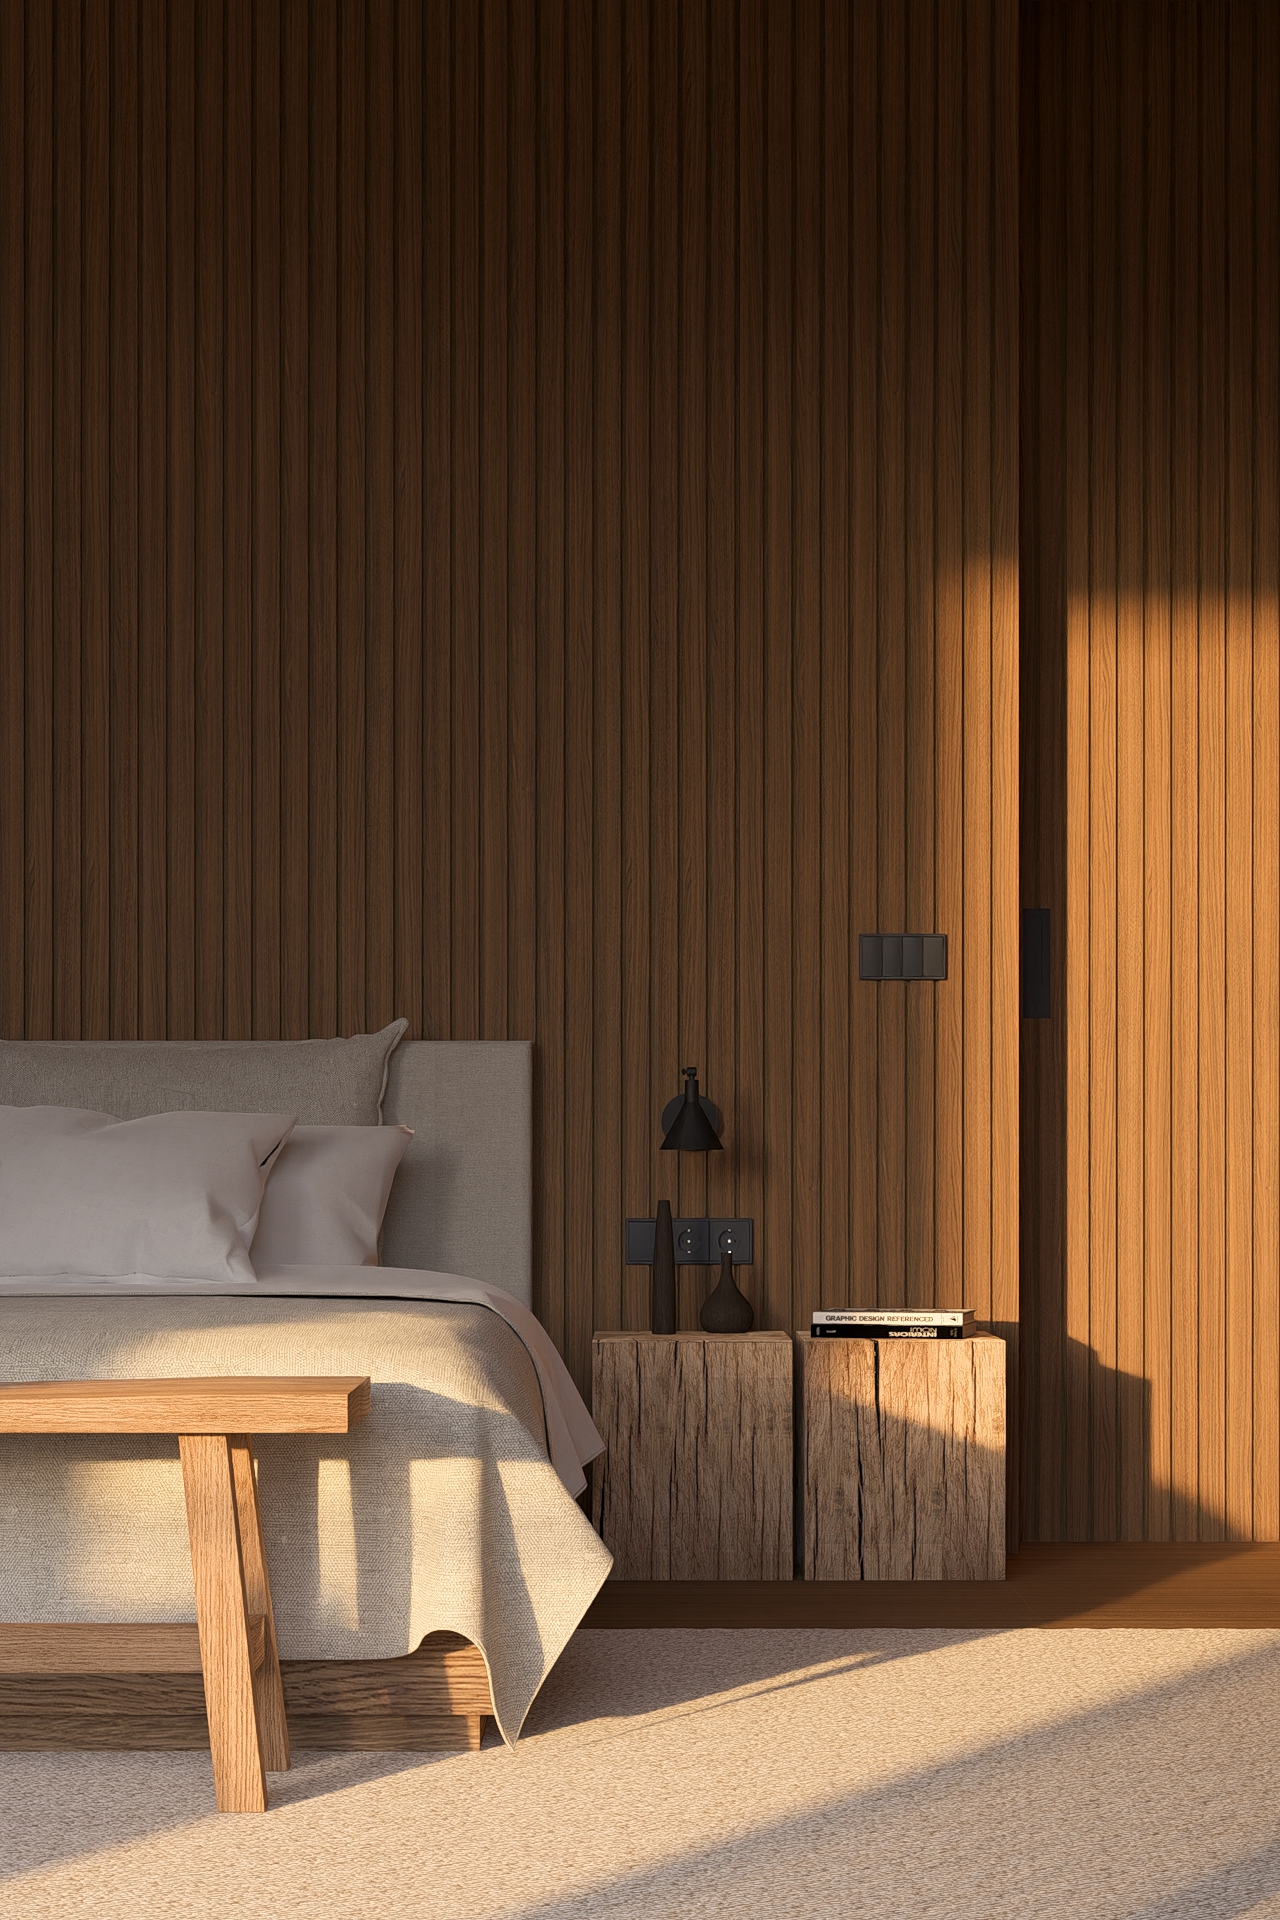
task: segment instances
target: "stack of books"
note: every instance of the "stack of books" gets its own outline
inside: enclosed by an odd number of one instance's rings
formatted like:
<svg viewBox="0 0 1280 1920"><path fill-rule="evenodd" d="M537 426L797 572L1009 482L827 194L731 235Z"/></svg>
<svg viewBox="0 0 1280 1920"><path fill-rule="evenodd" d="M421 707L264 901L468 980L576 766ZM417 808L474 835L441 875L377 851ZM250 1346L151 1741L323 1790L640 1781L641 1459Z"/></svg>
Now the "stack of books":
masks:
<svg viewBox="0 0 1280 1920"><path fill-rule="evenodd" d="M815 1311L812 1316L811 1337L873 1338L878 1339L953 1339L967 1337L976 1332L975 1309L967 1308L955 1309L915 1310L887 1308L880 1309Z"/></svg>

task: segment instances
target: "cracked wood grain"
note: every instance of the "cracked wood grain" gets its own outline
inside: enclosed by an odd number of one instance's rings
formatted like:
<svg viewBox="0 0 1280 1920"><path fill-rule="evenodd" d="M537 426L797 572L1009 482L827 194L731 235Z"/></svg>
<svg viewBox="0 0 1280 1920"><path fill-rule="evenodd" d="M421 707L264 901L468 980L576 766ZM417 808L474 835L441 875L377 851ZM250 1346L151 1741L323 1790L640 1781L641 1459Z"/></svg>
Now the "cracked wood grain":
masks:
<svg viewBox="0 0 1280 1920"><path fill-rule="evenodd" d="M646 1334L597 1336L593 1344L593 1415L607 1446L594 1478L593 1518L615 1558L613 1579L791 1579L793 1568L792 1497L792 1353L788 1335L777 1333L739 1336L657 1336Z"/></svg>
<svg viewBox="0 0 1280 1920"><path fill-rule="evenodd" d="M799 1430L805 1578L828 1580L1003 1580L1005 1573L1005 1343L985 1334L961 1342L895 1342L856 1339L814 1341L804 1333L798 1336L801 1390Z"/></svg>

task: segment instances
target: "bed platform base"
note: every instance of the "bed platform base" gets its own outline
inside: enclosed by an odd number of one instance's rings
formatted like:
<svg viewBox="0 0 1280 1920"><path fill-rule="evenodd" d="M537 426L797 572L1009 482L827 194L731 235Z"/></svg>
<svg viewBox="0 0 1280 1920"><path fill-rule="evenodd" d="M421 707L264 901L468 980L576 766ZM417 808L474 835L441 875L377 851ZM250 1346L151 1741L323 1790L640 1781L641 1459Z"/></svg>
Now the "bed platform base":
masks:
<svg viewBox="0 0 1280 1920"><path fill-rule="evenodd" d="M197 1629L194 1625L0 1625L0 1750L176 1750L209 1747ZM281 1661L290 1742L295 1749L386 1751L461 1751L479 1748L483 1719L493 1712L485 1663L478 1649L456 1634L430 1635L412 1655L372 1661Z"/></svg>

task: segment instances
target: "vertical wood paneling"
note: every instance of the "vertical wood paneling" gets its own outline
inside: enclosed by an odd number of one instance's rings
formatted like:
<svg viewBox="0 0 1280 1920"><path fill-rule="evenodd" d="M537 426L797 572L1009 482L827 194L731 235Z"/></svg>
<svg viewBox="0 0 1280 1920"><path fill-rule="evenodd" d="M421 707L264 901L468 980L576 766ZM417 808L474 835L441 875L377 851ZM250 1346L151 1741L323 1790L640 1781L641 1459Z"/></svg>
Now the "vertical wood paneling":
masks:
<svg viewBox="0 0 1280 1920"><path fill-rule="evenodd" d="M3 623L3 644L0 648L0 795L4 822L0 830L0 880L5 906L0 940L4 957L3 1012L8 1033L25 1031L25 963L24 946L26 837L24 796L25 652L24 561L25 528L23 463L26 384L25 353L24 197L26 140L24 15L18 7L8 7L0 18L0 322L5 348L0 364L0 397L5 431L0 436L0 619Z"/></svg>
<svg viewBox="0 0 1280 1920"><path fill-rule="evenodd" d="M50 853L53 829L52 740L53 710L52 598L53 284L52 231L53 159L53 18L46 10L28 22L26 57L26 346L26 423L24 457L25 593L25 804L27 844L25 922L26 958L25 1018L30 1032L47 1035L51 1027L53 988L53 895Z"/></svg>
<svg viewBox="0 0 1280 1920"><path fill-rule="evenodd" d="M422 1031L448 1033L451 936L448 851L452 826L450 736L451 676L451 390L450 369L452 285L450 244L452 183L452 42L450 9L440 6L422 12L422 112L420 184L422 232L421 281L421 325L423 440L422 459L421 606L409 615L420 635L422 754Z"/></svg>
<svg viewBox="0 0 1280 1920"><path fill-rule="evenodd" d="M596 21L586 0L567 0L565 19L565 260L564 319L566 547L564 621L564 941L561 960L566 1007L566 1059L579 1061L584 1083L594 1086L600 1068L595 1043L593 972L593 794L596 748L593 724L595 661L592 582L597 526L592 456L593 286L596 135L593 74ZM565 1355L580 1378L589 1364L596 1257L592 1103L567 1096L564 1111L564 1147L566 1167Z"/></svg>
<svg viewBox="0 0 1280 1920"><path fill-rule="evenodd" d="M1078 313L1071 311L1065 324L1064 487L1065 718L1066 847L1064 881L1067 954L1081 953L1089 935L1089 794L1084 776L1089 766L1089 603L1077 583L1089 573L1089 370ZM1079 963L1065 967L1067 1085L1076 1091L1065 1112L1066 1236L1065 1314L1067 1336L1065 1398L1070 1433L1081 1436L1089 1431L1091 1379L1089 1367L1090 1309L1089 1099L1078 1091L1090 1085L1088 970ZM1070 130L1066 178L1076 185L1064 195L1070 256L1084 264L1090 242L1092 84L1088 12L1075 8L1069 19L1072 52L1083 83L1079 99L1083 110L1067 111L1065 121ZM1091 1507L1090 1459L1080 1460L1077 1453L1065 1478L1065 1525L1067 1538L1088 1538ZM1082 298L1090 283L1073 282ZM1043 1417L1053 1419L1047 1401Z"/></svg>
<svg viewBox="0 0 1280 1920"><path fill-rule="evenodd" d="M222 4L195 9L195 330L195 571L194 575L195 663L195 964L196 1038L218 1037L225 1029L226 898L224 852L225 793L228 779L223 704L226 636L223 559L225 302L224 27ZM113 981L119 962L114 943L115 892L113 870Z"/></svg>
<svg viewBox="0 0 1280 1920"><path fill-rule="evenodd" d="M394 472L392 697L394 738L391 833L394 847L390 881L395 910L389 932L392 959L391 1004L421 1031L424 993L423 862L423 673L422 650L424 445L423 438L423 77L421 8L403 1L396 5L393 30L394 98L385 109L391 120L394 172L390 270L394 289L394 337L391 395ZM372 746L386 758L385 732ZM528 337L527 307L518 337Z"/></svg>
<svg viewBox="0 0 1280 1920"><path fill-rule="evenodd" d="M846 8L827 9L823 67L823 309L821 409L821 648L819 660L821 980L820 1127L821 1267L808 1279L810 1298L815 1300L820 1272L843 1272L847 1298L848 1275L857 1269L861 1250L854 1242L854 1210L847 1174L851 1152L851 1095L860 1078L852 1069L853 1003L848 987L855 929L851 925L851 660L846 640L851 618L850 589L850 225L847 215L850 154L848 108L850 18Z"/></svg>
<svg viewBox="0 0 1280 1920"><path fill-rule="evenodd" d="M992 10L991 152L990 163L992 221L989 254L989 305L992 334L991 418L992 564L990 761L991 863L990 972L978 980L991 1005L991 1135L990 1139L992 1324L1005 1340L1008 1479L1006 1525L1008 1544L1015 1549L1019 1539L1020 1468L1019 1453L1019 1102L1020 1068L1017 1026L1020 1003L1017 845L1019 825L1019 467L1016 423L1018 408L1018 122L1015 110L1019 68L1016 12L997 3Z"/></svg>
<svg viewBox="0 0 1280 1920"><path fill-rule="evenodd" d="M280 63L280 216L279 239L280 462L279 585L280 709L281 1037L304 1037L310 1030L310 887L309 846L310 570L307 532L309 497L309 207L308 194L310 47L304 0L281 0L281 45L292 50ZM408 543L408 552L421 552L417 536Z"/></svg>
<svg viewBox="0 0 1280 1920"><path fill-rule="evenodd" d="M1170 230L1173 152L1170 47L1159 38L1146 49L1144 84L1145 243L1144 388L1146 559L1141 645L1143 725L1143 972L1144 1068L1143 1095L1143 1375L1149 1386L1146 1444L1146 1538L1172 1539L1172 1173L1171 1108L1173 1051L1171 945L1171 826L1170 811L1172 580L1170 490L1160 479L1171 472L1172 343L1169 322L1172 298Z"/></svg>
<svg viewBox="0 0 1280 1920"><path fill-rule="evenodd" d="M54 930L53 1028L73 1036L80 1033L82 944L80 853L81 839L81 451L82 358L81 95L82 34L79 9L60 9L54 23L54 91L63 131L57 143L53 184L55 228L66 239L54 280L53 546L56 563L53 582L53 709L58 721L52 729L53 837L51 846ZM163 481L166 466L161 454L158 476ZM160 567L158 586L163 597L164 569Z"/></svg>
<svg viewBox="0 0 1280 1920"><path fill-rule="evenodd" d="M280 521L282 489L281 295L281 179L282 141L281 7L278 1L253 9L252 84L253 143L252 418L252 537L253 541L251 686L254 757L252 784L252 833L251 850L252 1025L255 1036L274 1035L282 1030L282 721L281 576Z"/></svg>
<svg viewBox="0 0 1280 1920"><path fill-rule="evenodd" d="M763 491L765 308L764 200L766 165L764 0L744 0L738 15L737 255L736 320L737 607L735 629L737 688L733 719L737 735L735 808L737 837L735 961L737 1202L745 1217L762 1218L766 1176L764 1117L764 875L760 853L763 843L765 800L760 753L764 708L764 495ZM759 1267L752 1268L746 1287L761 1325L765 1302ZM652 1119L647 1111L642 1120L646 1137L652 1139Z"/></svg>
<svg viewBox="0 0 1280 1920"><path fill-rule="evenodd" d="M1199 1518L1198 1447L1198 1095L1197 908L1199 885L1196 844L1197 786L1191 772L1196 766L1198 571L1195 565L1198 503L1198 412L1194 383L1201 347L1198 307L1198 141L1188 132L1199 123L1198 50L1190 33L1182 33L1173 44L1173 120L1176 127L1173 200L1174 304L1171 324L1174 389L1171 398L1173 552L1179 560L1172 593L1172 654L1170 779L1172 980L1171 1027L1179 1042L1173 1055L1171 1124L1173 1288L1171 1376L1173 1538L1197 1539Z"/></svg>
<svg viewBox="0 0 1280 1920"><path fill-rule="evenodd" d="M336 913L337 1021L340 1032L360 1025L366 1015L365 858L366 777L365 744L367 665L370 649L367 562L369 377L366 307L370 283L367 220L367 25L363 0L343 0L337 9L336 387L336 667L334 683L337 783ZM475 309L467 315L467 340L474 340ZM475 534L474 500L465 520ZM475 154L468 164L468 178L475 180Z"/></svg>
<svg viewBox="0 0 1280 1920"><path fill-rule="evenodd" d="M1039 57L1024 64L1022 341L1031 418L1023 420L1023 869L1066 925L1065 978L1055 977L1054 1034L1024 1033L1023 1135L1042 1144L1024 1155L1024 1321L1038 1331L1021 1522L1030 1537L1274 1539L1280 1529L1280 1342L1275 1170L1280 1161L1280 982L1275 961L1276 873L1277 328L1277 60L1274 9L1245 0L1157 9L1062 2L1024 11ZM1066 1349L1062 1373L1045 1364L1049 1329ZM1065 818L1066 859L1060 873L1055 838Z"/></svg>
<svg viewBox="0 0 1280 1920"><path fill-rule="evenodd" d="M1144 1377L1144 1290L1135 1282L1144 1265L1144 922L1136 904L1143 899L1144 752L1142 619L1143 515L1125 510L1118 496L1116 535L1116 859L1116 1266L1118 1276L1134 1276L1134 1282L1117 1285L1116 1377ZM1142 470L1145 336L1142 200L1125 194L1117 207L1116 228L1116 355L1128 376L1118 383L1116 401L1116 462L1119 475ZM1120 1538L1141 1537L1145 1526L1145 1439L1141 1402L1121 1391L1116 1406L1117 1528ZM1117 86L1121 99L1142 96L1140 18L1132 8L1119 17L1116 51ZM1117 178L1143 178L1143 122L1141 115L1122 114L1117 127Z"/></svg>
<svg viewBox="0 0 1280 1920"><path fill-rule="evenodd" d="M966 1294L983 1319L994 1316L1000 1279L992 1263L991 1154L972 1150L978 1140L992 1140L991 1062L992 806L993 743L991 729L993 608L992 503L992 450L1001 428L992 415L992 318L990 297L968 298L975 277L984 296L990 291L992 210L992 31L1008 31L1008 18L995 22L996 7L979 4L965 10L963 225L965 268L963 403L963 665L962 670L963 834L962 941L957 974L963 993L963 1235Z"/></svg>
<svg viewBox="0 0 1280 1920"><path fill-rule="evenodd" d="M309 72L307 360L308 378L308 672L307 802L309 1027L311 1032L338 1031L338 764L336 739L338 483L337 192L338 68L336 8L309 9Z"/></svg>
<svg viewBox="0 0 1280 1920"><path fill-rule="evenodd" d="M509 623L508 605L509 399L508 174L506 84L509 61L506 6L490 4L483 10L480 58L481 181L481 349L479 547L480 600L481 788L480 797L481 873L480 919L483 930L479 987L479 1027L483 1038L506 1032L509 955L508 899Z"/></svg>
<svg viewBox="0 0 1280 1920"><path fill-rule="evenodd" d="M1253 787L1252 766L1254 609L1254 360L1253 157L1256 143L1254 9L1241 7L1230 12L1226 24L1224 99L1228 100L1223 207L1227 252L1226 426L1225 795L1225 1062L1226 1084L1225 1319L1226 1537L1246 1540L1253 1532L1253 912Z"/></svg>
<svg viewBox="0 0 1280 1920"><path fill-rule="evenodd" d="M819 1302L967 1300L1013 1326L1017 1205L1013 1037L1016 517L1016 24L1012 0L835 7L813 0L439 3L128 0L4 10L0 284L1 998L5 1032L305 1035L379 1024L400 1011L426 1036L529 1035L536 1041L538 1289L543 1318L584 1381L593 1327L644 1322L648 1277L621 1265L621 1219L660 1198L756 1217L758 1261L746 1280L763 1324L782 1329ZM858 933L931 925L951 935L952 979L911 990L856 980ZM727 1114L726 1153L708 1168L658 1155L657 1114L691 1060ZM685 1272L681 1312L695 1320L704 1277Z"/></svg>
<svg viewBox="0 0 1280 1920"><path fill-rule="evenodd" d="M449 336L451 417L449 465L450 495L450 772L452 828L448 859L450 897L448 919L451 938L449 1002L452 1031L460 1038L479 1038L480 935L479 904L481 744L479 666L479 309L480 233L479 18L475 7L454 8L452 40L451 307Z"/></svg>
<svg viewBox="0 0 1280 1920"><path fill-rule="evenodd" d="M1088 319L1098 347L1090 362L1089 394L1090 484L1088 527L1090 578L1103 584L1089 598L1087 721L1089 761L1087 852L1090 993L1088 1045L1089 1215L1089 1302L1091 1342L1099 1364L1090 1376L1091 1498L1099 1538L1116 1538L1117 1514L1116 1242L1117 918L1116 811L1116 549L1118 506L1116 463L1116 349L1118 113L1116 90L1116 10L1092 10L1092 176Z"/></svg>
<svg viewBox="0 0 1280 1920"><path fill-rule="evenodd" d="M627 722L620 737L622 834L621 923L623 1016L620 1039L623 1058L629 1063L621 1100L623 1192L628 1195L648 1190L652 1175L652 1123L650 1073L650 933L652 906L649 883L651 786L648 664L650 557L649 539L651 158L649 144L651 19L647 4L625 9L622 115L622 353L621 592L622 703ZM644 1268L627 1268L622 1276L621 1326L638 1329L648 1323L648 1273ZM731 994L735 1012L741 995Z"/></svg>
<svg viewBox="0 0 1280 1920"><path fill-rule="evenodd" d="M717 777L708 781L708 904L706 1056L721 1063L717 1073L726 1112L739 1107L736 1038L736 930L739 920L736 859L738 767L737 728L731 723L735 708L737 636L735 472L735 287L731 276L713 272L708 277L707 332L707 753ZM707 231L709 248L732 247L738 212L737 123L737 76L733 59L717 58L710 62L707 103L708 129ZM717 1156L708 1163L708 1203L713 1214L737 1212L738 1156ZM735 49L738 10L733 0L713 0L708 23L709 44L714 48Z"/></svg>
<svg viewBox="0 0 1280 1920"><path fill-rule="evenodd" d="M231 745L253 740L252 543L254 491L252 423L253 373L251 338L253 277L252 240L254 210L251 199L252 11L248 0L226 0L224 129L225 225L223 264L225 327L222 389L224 469L223 524L223 653L224 809L222 861L224 876L224 1023L229 1036L248 1038L253 1032L252 866L254 756Z"/></svg>
<svg viewBox="0 0 1280 1920"><path fill-rule="evenodd" d="M906 592L905 811L905 926L935 926L935 792L934 509L935 481L933 452L937 403L934 382L935 313L938 266L935 247L922 246L909 256L907 278ZM907 1191L905 1292L908 1303L929 1308L936 1298L935 1159L936 996L907 994L905 999ZM907 20L907 220L909 231L925 233L932 225L937 163L936 124L936 15L931 5L912 5Z"/></svg>
<svg viewBox="0 0 1280 1920"><path fill-rule="evenodd" d="M1253 1465L1255 1535L1265 1539L1280 1538L1280 1298L1280 956L1272 931L1280 920L1280 718L1280 606L1276 593L1266 591L1274 556L1280 551L1280 435L1260 431L1255 446L1253 640L1253 1191ZM1253 230L1255 271L1254 402L1257 421L1280 419L1280 330L1266 321L1280 310L1280 159L1266 130L1267 103L1280 98L1280 20L1273 9L1262 9L1257 20L1254 132L1259 160Z"/></svg>
<svg viewBox="0 0 1280 1920"><path fill-rule="evenodd" d="M168 997L167 820L168 706L165 525L166 445L167 436L166 291L168 276L168 229L166 215L166 84L168 15L145 9L139 19L140 123L139 214L139 446L138 759L139 857L138 888L139 957L138 1016L141 1033L155 1032L165 1024ZM264 700L257 742L267 765L272 762L278 732L278 713ZM269 824L262 836L263 868L269 873L277 862L276 837ZM261 927L264 958L278 949L279 922ZM273 1006L265 1025L276 1030L279 1009Z"/></svg>
<svg viewBox="0 0 1280 1920"><path fill-rule="evenodd" d="M109 1002L112 1031L123 1038L137 1038L139 953L138 900L138 350L138 11L136 0L125 0L110 10L110 97L108 361L109 705L112 746L111 793L109 811ZM209 620L221 628L221 582ZM210 366L221 358L221 338L209 357ZM206 121L212 137L221 138L210 113ZM218 787L227 777L220 763Z"/></svg>
<svg viewBox="0 0 1280 1920"><path fill-rule="evenodd" d="M791 1056L794 1013L792 990L792 670L793 666L791 469L793 452L792 377L795 280L781 265L791 261L794 242L793 0L765 7L764 139L765 171L763 216L765 257L763 509L764 532L763 679L764 705L760 763L763 784L762 895L764 909L762 1147L774 1172L762 1223L764 1324L774 1326L791 1307L789 1257L792 1239L793 1162Z"/></svg>
<svg viewBox="0 0 1280 1920"><path fill-rule="evenodd" d="M622 168L622 18L619 10L605 10L598 16L595 49L595 202L593 224L596 262L592 352L594 377L592 469L597 515L592 590L594 677L591 730L595 749L592 760L593 1060L618 1052L622 1035L622 950L617 934L622 922L622 849L621 416L623 263ZM618 1101L596 1110L593 1131L593 1245L606 1246L622 1209L622 1108ZM622 1327L624 1268L611 1262L598 1273L595 1315Z"/></svg>
<svg viewBox="0 0 1280 1920"><path fill-rule="evenodd" d="M795 125L795 273L793 526L809 530L797 543L793 572L793 633L792 728L797 751L793 768L792 1015L793 1186L792 1191L792 1310L798 1324L806 1324L822 1293L821 1186L820 1132L823 1034L820 1019L804 1011L821 1009L820 825L822 768L820 723L821 607L822 300L824 291L822 161L822 16L817 8L796 9L794 53L796 98L807 105Z"/></svg>
<svg viewBox="0 0 1280 1920"><path fill-rule="evenodd" d="M906 431L910 405L906 387L907 249L883 246L883 234L906 231L906 8L882 10L878 18L878 92L882 103L876 146L878 190L875 282L880 292L877 333L876 622L877 805L876 810L877 926L906 924L906 825L908 773L906 727L907 680L905 495ZM907 1224L906 995L880 992L878 999L877 1132L879 1165L877 1270L879 1297L886 1303L905 1297ZM980 146L987 132L980 120L974 134Z"/></svg>
<svg viewBox="0 0 1280 1920"><path fill-rule="evenodd" d="M1226 653L1226 345L1223 300L1226 266L1225 138L1225 6L1213 5L1199 11L1200 125L1200 299L1201 351L1199 362L1198 688L1197 752L1199 1053L1198 1058L1199 1448L1200 1527L1202 1538L1225 1537L1225 1190L1226 1186L1225 925L1227 875L1225 861L1226 740L1225 735Z"/></svg>
<svg viewBox="0 0 1280 1920"><path fill-rule="evenodd" d="M936 413L935 560L935 900L936 925L949 933L949 965L961 991L936 996L935 1129L935 1294L940 1305L963 1300L977 1307L966 1283L964 1181L964 806L963 699L965 652L964 601L965 286L964 183L961 168L952 160L963 148L964 19L959 9L943 7L937 11L938 202L936 235L938 372ZM864 915L873 903L864 890L876 861L865 823L873 819L874 761L859 748L874 715L874 683L858 649L852 665L853 778L851 822L856 838L855 905ZM874 1123L868 1075L854 1073L854 1156L870 1150ZM856 544L853 553L855 631L866 611L857 589L865 561ZM853 1061L864 1056L865 1039L858 1029L867 1002L855 994ZM853 488L855 517L869 490L855 462ZM860 161L871 132L853 117ZM853 413L851 442L856 447L860 434L859 409ZM857 72L865 56L855 43L853 63ZM874 1215L867 1209L868 1230L874 1230Z"/></svg>
<svg viewBox="0 0 1280 1920"><path fill-rule="evenodd" d="M365 897L361 919L364 944L365 1003L360 1017L377 1026L393 1016L395 1008L396 865L395 776L404 759L396 750L395 645L396 532L394 419L396 356L396 319L394 261L395 0L370 0L367 48L366 119L367 130L365 327L367 342L367 482L365 500L366 635L365 737L362 743L366 796L363 862ZM370 910L373 901L387 901L387 910Z"/></svg>
<svg viewBox="0 0 1280 1920"><path fill-rule="evenodd" d="M195 1032L195 579L194 510L195 282L194 5L189 1L168 9L166 123L168 153L165 218L169 278L165 314L166 410L164 521L166 725L168 751L165 772L166 1029L176 1037L191 1038ZM90 499L87 463L81 513L87 519ZM86 1002L83 1031L93 1032Z"/></svg>
<svg viewBox="0 0 1280 1920"><path fill-rule="evenodd" d="M537 7L538 71L536 147L538 195L537 448L537 627L538 797L537 1034L543 1063L573 1059L573 1087L580 1099L592 1084L574 1007L571 1033L564 975L565 925L565 495L564 228L565 164L564 23L560 6ZM566 1251L577 1223L566 1218L570 1188L565 1166L565 1108L569 1090L563 1068L549 1073L545 1064L536 1081L535 1146L536 1225L542 1274L557 1276L552 1285L541 1284L540 1319L564 1352L567 1324ZM651 1012L645 1031L646 1053L652 1032Z"/></svg>
<svg viewBox="0 0 1280 1920"><path fill-rule="evenodd" d="M83 295L81 464L82 814L80 864L82 892L82 1034L113 1033L110 993L110 826L113 807L112 754L115 745L110 716L110 498L108 370L109 328L101 324L109 302L110 19L107 8L92 8L83 13L82 117L82 283ZM191 225L194 229L194 156L179 134L174 159L191 158ZM188 931L193 979L197 965L194 919ZM189 128L194 142L194 91L178 104L190 106ZM192 875L195 870L193 809ZM190 540L194 549L194 510Z"/></svg>

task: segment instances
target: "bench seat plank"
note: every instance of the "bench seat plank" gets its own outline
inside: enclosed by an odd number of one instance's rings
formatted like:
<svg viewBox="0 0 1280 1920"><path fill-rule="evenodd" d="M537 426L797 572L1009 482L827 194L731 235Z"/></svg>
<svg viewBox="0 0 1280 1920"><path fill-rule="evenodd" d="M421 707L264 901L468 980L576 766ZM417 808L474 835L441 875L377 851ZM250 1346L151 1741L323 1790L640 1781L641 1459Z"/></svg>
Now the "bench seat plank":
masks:
<svg viewBox="0 0 1280 1920"><path fill-rule="evenodd" d="M368 1377L279 1377L262 1378L105 1380L0 1384L0 1433L99 1434L263 1434L346 1433L369 1412L370 1384Z"/></svg>

